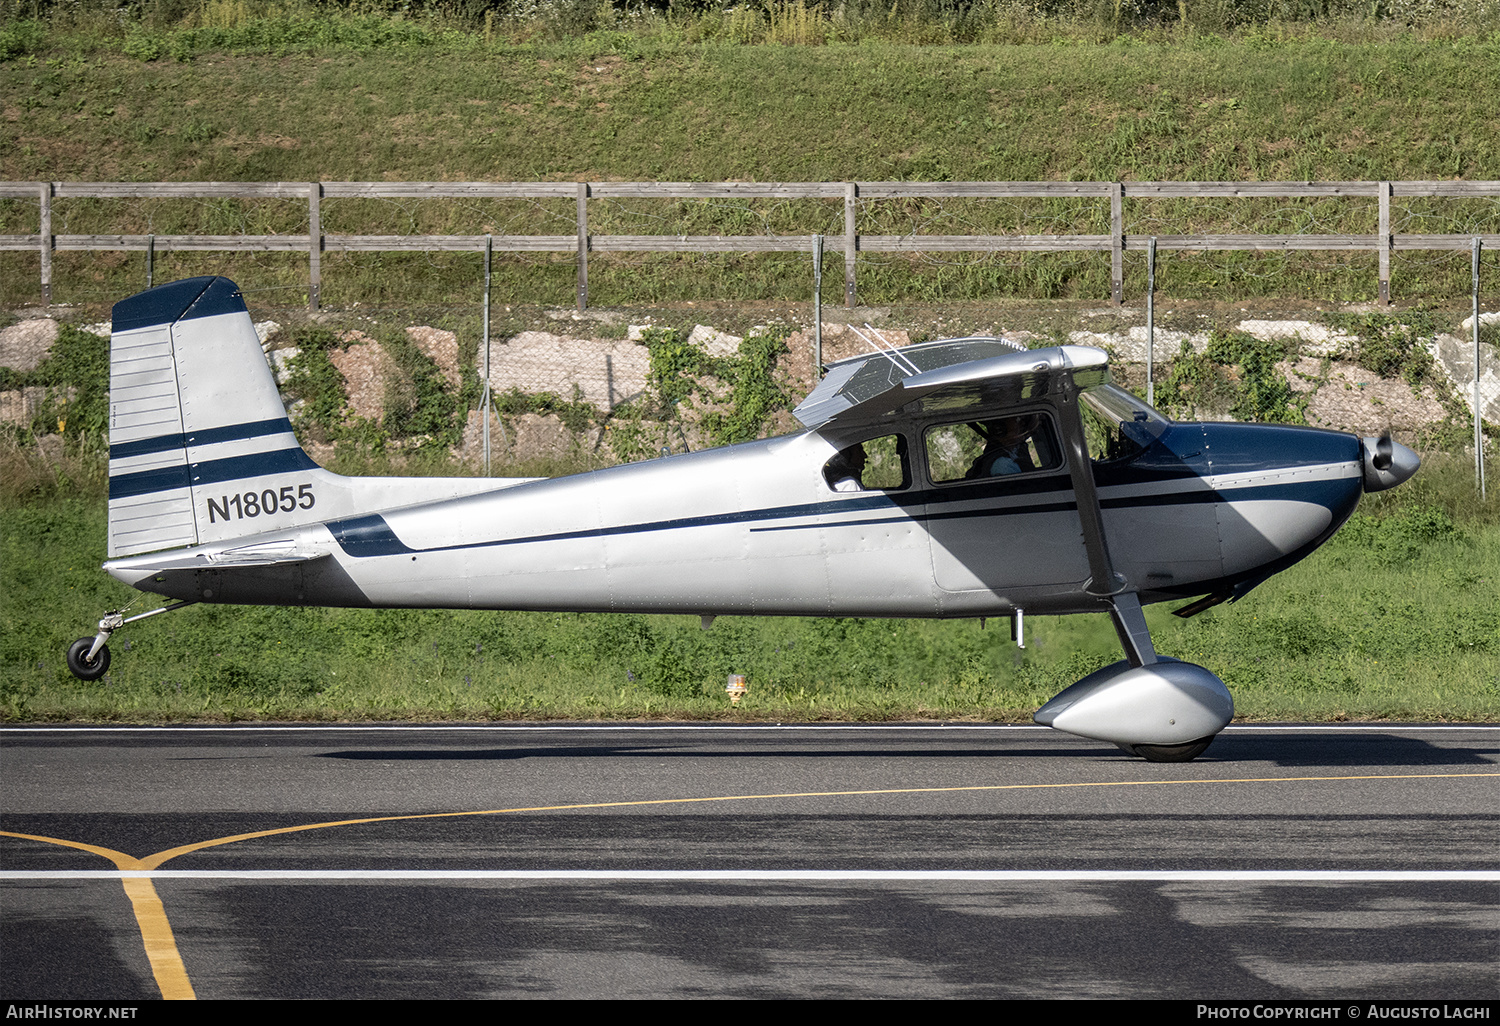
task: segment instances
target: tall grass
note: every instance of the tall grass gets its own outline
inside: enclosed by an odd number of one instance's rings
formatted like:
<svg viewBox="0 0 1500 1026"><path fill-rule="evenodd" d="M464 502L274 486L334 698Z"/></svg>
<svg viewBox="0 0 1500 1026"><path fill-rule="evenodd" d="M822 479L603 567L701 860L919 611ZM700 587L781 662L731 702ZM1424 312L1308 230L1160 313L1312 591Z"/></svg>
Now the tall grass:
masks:
<svg viewBox="0 0 1500 1026"><path fill-rule="evenodd" d="M881 41L921 45L1080 42L1094 43L1125 37L1163 39L1205 34L1266 33L1279 36L1312 33L1348 40L1414 32L1435 38L1495 30L1500 18L1493 0L1045 0L779 0L632 3L628 0L329 0L286 0L270 3L215 0L0 0L0 24L30 22L101 44L134 37L142 53L155 41L163 54L189 54L196 49L297 51L301 49L442 47L452 49L565 39L610 33L673 43L816 45Z"/></svg>

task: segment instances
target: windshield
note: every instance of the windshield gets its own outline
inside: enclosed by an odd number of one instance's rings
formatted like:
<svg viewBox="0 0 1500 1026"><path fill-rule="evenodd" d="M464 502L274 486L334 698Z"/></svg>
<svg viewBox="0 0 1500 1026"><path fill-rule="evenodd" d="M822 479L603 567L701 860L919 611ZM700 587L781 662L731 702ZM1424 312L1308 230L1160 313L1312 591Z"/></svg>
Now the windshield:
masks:
<svg viewBox="0 0 1500 1026"><path fill-rule="evenodd" d="M1096 462L1109 462L1132 457L1147 447L1166 430L1170 422L1140 399L1115 385L1100 385L1080 393L1080 405L1090 457Z"/></svg>

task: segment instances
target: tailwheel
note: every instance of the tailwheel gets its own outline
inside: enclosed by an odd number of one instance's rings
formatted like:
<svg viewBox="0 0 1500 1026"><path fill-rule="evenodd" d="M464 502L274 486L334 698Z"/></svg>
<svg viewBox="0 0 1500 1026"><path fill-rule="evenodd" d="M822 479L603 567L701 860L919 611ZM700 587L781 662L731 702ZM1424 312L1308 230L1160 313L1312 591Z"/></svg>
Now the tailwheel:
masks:
<svg viewBox="0 0 1500 1026"><path fill-rule="evenodd" d="M106 643L113 633L126 624L194 604L195 600L186 600L126 618L123 610L110 611L98 622L99 630L98 635L78 639L68 649L66 659L69 670L79 679L87 681L97 680L104 675L110 665L110 653ZM90 653L97 643L98 649L90 659Z"/></svg>
<svg viewBox="0 0 1500 1026"><path fill-rule="evenodd" d="M1117 746L1129 754L1137 756L1152 762L1178 763L1191 761L1203 753L1210 745L1216 735L1181 744L1176 745L1154 744L1129 744L1121 743Z"/></svg>
<svg viewBox="0 0 1500 1026"><path fill-rule="evenodd" d="M88 656L96 641L94 636L80 638L70 645L66 655L66 660L69 670L78 678L85 681L95 681L105 674L110 664L110 652L107 645L101 645L91 661Z"/></svg>

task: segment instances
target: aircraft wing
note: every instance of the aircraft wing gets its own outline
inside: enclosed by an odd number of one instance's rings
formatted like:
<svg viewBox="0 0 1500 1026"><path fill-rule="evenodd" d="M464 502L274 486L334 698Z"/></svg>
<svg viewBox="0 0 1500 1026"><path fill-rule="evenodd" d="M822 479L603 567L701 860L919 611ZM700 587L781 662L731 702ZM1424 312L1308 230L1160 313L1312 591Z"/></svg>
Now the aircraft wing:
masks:
<svg viewBox="0 0 1500 1026"><path fill-rule="evenodd" d="M1016 344L995 338L969 338L920 344L846 359L829 365L828 374L793 413L808 428L819 428L836 423L866 422L918 402L912 413L1016 403L1051 392L1058 376L1070 373L1081 387L1107 380L1107 356L1100 349L1070 345L1034 350L1017 350Z"/></svg>

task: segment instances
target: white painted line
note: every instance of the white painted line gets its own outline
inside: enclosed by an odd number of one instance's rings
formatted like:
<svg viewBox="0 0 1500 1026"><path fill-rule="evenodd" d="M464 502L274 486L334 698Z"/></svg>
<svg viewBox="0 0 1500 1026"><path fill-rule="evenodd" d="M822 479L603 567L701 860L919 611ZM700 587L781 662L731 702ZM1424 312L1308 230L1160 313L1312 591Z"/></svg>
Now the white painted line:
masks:
<svg viewBox="0 0 1500 1026"><path fill-rule="evenodd" d="M198 733L215 732L444 732L467 731L492 732L674 732L867 731L941 731L968 730L977 731L1058 733L1050 727L1014 724L935 724L931 725L887 724L830 725L802 724L719 725L711 724L638 724L622 722L617 724L433 724L407 725L369 724L307 725L232 725L114 726L62 726L0 727L0 733L131 733L154 732ZM1463 728L1417 728L1413 729L1463 729Z"/></svg>
<svg viewBox="0 0 1500 1026"><path fill-rule="evenodd" d="M734 725L695 724L673 725L620 723L599 725L445 724L407 725L362 724L320 725L198 725L106 727L66 726L0 727L0 734L72 733L235 733L280 732L288 733L413 732L451 733L461 731L500 733L579 732L681 733L772 732L940 732L1043 733L1063 739L1081 740L1045 726L1001 724L937 724L933 725L887 724L835 725L793 724ZM1500 724L1338 724L1266 725L1244 724L1227 726L1223 733L1309 732L1330 733L1386 733L1500 731Z"/></svg>
<svg viewBox="0 0 1500 1026"><path fill-rule="evenodd" d="M1401 871L1303 870L974 870L725 870L185 870L122 871L110 870L0 871L0 881L122 879L134 878L237 881L359 880L374 881L426 880L599 881L720 881L753 882L800 881L847 882L877 881L1102 882L1129 881L1156 882L1278 882L1301 883L1348 882L1500 882L1500 870Z"/></svg>

